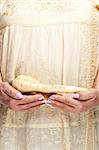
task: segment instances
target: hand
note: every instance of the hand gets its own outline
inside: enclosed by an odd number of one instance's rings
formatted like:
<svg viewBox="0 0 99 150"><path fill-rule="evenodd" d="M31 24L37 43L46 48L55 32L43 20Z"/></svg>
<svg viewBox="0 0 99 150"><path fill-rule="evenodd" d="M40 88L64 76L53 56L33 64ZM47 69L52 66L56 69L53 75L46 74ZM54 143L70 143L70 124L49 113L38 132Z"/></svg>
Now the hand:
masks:
<svg viewBox="0 0 99 150"><path fill-rule="evenodd" d="M94 89L91 89L85 92L81 92L74 94L73 94L69 97L57 95L51 95L53 96L49 97L49 99L48 103L52 106L58 108L62 110L67 110L65 111L73 112L77 113L84 112L98 105L99 105L99 93L97 89L93 88Z"/></svg>
<svg viewBox="0 0 99 150"><path fill-rule="evenodd" d="M0 83L0 103L4 104L5 105L9 108L13 110L14 111L22 111L24 112L29 111L33 111L35 109L39 108L41 104L42 106L43 102L42 100L45 98L40 94L34 95L28 95L30 96L23 95L18 91L11 86L7 83Z"/></svg>

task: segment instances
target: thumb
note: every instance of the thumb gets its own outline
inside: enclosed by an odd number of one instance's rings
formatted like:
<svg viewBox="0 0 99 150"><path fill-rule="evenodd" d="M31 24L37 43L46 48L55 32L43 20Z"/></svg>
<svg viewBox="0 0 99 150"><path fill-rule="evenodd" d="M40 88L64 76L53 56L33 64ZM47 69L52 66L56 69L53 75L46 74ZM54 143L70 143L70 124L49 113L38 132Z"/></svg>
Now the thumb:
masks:
<svg viewBox="0 0 99 150"><path fill-rule="evenodd" d="M22 93L13 88L10 84L6 83L3 83L2 89L4 93L5 93L9 96L15 99L22 99L23 97Z"/></svg>

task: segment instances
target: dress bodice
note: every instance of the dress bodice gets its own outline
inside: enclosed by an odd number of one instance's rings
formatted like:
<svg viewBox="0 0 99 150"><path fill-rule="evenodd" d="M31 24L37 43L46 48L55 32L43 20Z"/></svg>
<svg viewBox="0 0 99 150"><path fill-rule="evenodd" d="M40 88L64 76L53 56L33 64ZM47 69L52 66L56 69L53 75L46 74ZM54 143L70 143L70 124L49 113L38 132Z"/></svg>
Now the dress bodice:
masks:
<svg viewBox="0 0 99 150"><path fill-rule="evenodd" d="M0 26L4 26L5 24L9 25L10 24L26 24L30 25L35 24L39 24L57 23L67 22L72 20L77 21L85 21L85 22L89 21L90 18L92 18L92 6L94 10L94 6L95 2L96 1L92 0L70 0L32 0L1 0L0 11Z"/></svg>
<svg viewBox="0 0 99 150"><path fill-rule="evenodd" d="M93 83L96 76L98 65L99 67L99 50L97 46L98 37L95 8L94 5L96 0L0 0L0 69L2 76L3 81L11 81L20 74L24 74L33 76L43 83L52 84L63 84L80 86L89 88L93 86ZM8 108L6 112L3 108L0 108L0 150L45 150L49 149L54 150L98 150L99 144L99 109L90 111L80 114L70 113L58 110L59 109L51 108L46 106L34 111L29 113L14 112Z"/></svg>

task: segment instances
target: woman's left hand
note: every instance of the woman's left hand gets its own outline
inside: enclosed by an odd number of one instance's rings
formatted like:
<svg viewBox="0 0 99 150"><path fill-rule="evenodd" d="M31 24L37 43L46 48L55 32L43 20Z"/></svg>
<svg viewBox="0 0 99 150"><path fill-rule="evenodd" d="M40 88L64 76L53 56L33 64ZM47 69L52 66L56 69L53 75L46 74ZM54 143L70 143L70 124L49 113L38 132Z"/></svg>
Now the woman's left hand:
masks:
<svg viewBox="0 0 99 150"><path fill-rule="evenodd" d="M74 94L72 94L72 95L68 97L69 96L65 96L57 95L55 94L49 97L49 99L48 103L52 106L60 109L66 111L73 112L77 113L84 112L98 105L99 105L99 91L97 89L93 88L85 92L81 92Z"/></svg>

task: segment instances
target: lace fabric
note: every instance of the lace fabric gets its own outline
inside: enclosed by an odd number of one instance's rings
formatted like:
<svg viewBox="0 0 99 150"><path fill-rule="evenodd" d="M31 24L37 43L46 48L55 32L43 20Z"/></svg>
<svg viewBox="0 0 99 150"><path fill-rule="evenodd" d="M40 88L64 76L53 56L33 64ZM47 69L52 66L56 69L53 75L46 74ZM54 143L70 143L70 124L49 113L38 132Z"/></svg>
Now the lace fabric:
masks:
<svg viewBox="0 0 99 150"><path fill-rule="evenodd" d="M52 0L54 1L50 0L24 0L26 1L22 0L1 0L1 13L4 15L11 15L21 9L27 9L28 12L28 8L30 10L38 11L36 10L41 11L54 11L58 12L56 11L63 12L71 12L75 13L75 11L79 11L83 8L84 9L90 9L88 8L95 4L95 0L89 1L91 0L86 0L80 1L82 0L76 0L76 2L73 0Z"/></svg>
<svg viewBox="0 0 99 150"><path fill-rule="evenodd" d="M98 66L98 59L99 49L97 49L98 30L97 26L96 13L93 5L95 1L87 0L79 0L79 3L74 0L55 1L33 0L24 0L26 1L18 0L2 0L1 3L2 11L1 15L6 16L22 15L20 13L23 9L23 14L26 10L26 13L34 11L52 11L56 12L56 7L61 4L63 9L57 9L58 12L64 11L63 6L68 7L65 11L69 12L68 19L70 16L70 12L78 11L77 10L79 4L82 4L88 8L88 14L86 12L88 22L86 22L84 18L80 19L80 17L76 23L71 17L71 20L72 21L58 24L43 24L27 26L24 26L20 24L15 24L7 25L0 30L0 60L2 76L4 81L10 81L14 79L17 75L26 73L25 74L37 77L36 78L44 83L57 84L62 84L82 86L90 88L93 84L96 74ZM1 105L0 112L0 150L44 150L48 149L55 150L98 150L99 146L99 108L93 109L87 112L79 114L61 111L57 109L46 106L32 112L28 113L15 112L2 106ZM89 18L89 14L91 11L91 18ZM66 1L66 6L62 3ZM47 9L44 8L47 4ZM80 16L83 16L82 12ZM31 4L35 3L35 5Z"/></svg>

